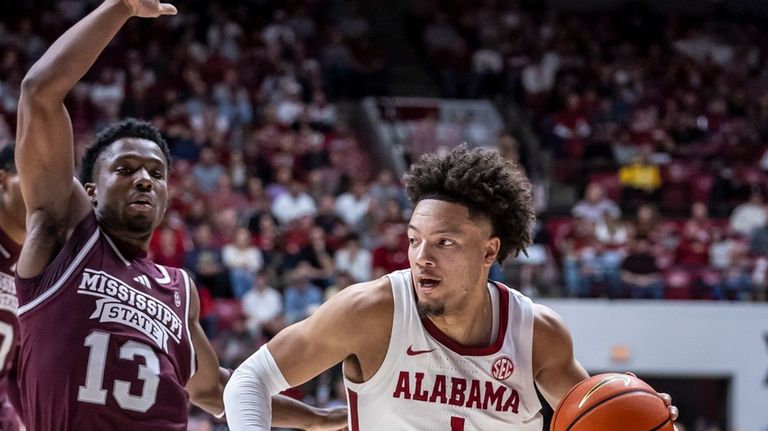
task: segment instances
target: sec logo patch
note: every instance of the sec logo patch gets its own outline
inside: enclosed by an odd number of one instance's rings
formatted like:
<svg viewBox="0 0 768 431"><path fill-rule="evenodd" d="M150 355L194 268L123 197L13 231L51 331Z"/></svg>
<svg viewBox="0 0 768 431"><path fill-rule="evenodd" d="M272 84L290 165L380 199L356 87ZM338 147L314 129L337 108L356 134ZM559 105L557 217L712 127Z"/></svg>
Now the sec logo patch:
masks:
<svg viewBox="0 0 768 431"><path fill-rule="evenodd" d="M491 373L494 378L498 380L504 380L510 377L514 370L514 366L510 358L505 356L503 356L496 359L493 364L491 368Z"/></svg>

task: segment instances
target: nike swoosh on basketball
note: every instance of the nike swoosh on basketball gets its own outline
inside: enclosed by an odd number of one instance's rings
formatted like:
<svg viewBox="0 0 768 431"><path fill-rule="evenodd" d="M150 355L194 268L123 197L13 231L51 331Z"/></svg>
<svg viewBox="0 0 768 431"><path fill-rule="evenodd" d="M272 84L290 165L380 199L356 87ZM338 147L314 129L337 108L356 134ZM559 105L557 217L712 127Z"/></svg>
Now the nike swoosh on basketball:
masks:
<svg viewBox="0 0 768 431"><path fill-rule="evenodd" d="M413 350L413 346L411 344L407 350L407 355L411 356L415 356L432 352L436 349L434 348L430 350Z"/></svg>

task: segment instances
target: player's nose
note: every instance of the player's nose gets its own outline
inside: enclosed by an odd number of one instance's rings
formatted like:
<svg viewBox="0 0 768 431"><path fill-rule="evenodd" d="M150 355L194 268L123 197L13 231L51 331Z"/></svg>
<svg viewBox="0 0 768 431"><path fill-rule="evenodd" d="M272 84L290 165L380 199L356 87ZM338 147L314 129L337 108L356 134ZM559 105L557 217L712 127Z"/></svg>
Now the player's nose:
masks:
<svg viewBox="0 0 768 431"><path fill-rule="evenodd" d="M152 186L152 177L150 173L149 173L147 169L141 168L136 171L134 181L134 185L137 189L146 190L144 191L151 190Z"/></svg>
<svg viewBox="0 0 768 431"><path fill-rule="evenodd" d="M414 254L414 260L417 265L426 267L435 265L434 255L433 255L429 246L426 241L422 241L415 249L413 252Z"/></svg>

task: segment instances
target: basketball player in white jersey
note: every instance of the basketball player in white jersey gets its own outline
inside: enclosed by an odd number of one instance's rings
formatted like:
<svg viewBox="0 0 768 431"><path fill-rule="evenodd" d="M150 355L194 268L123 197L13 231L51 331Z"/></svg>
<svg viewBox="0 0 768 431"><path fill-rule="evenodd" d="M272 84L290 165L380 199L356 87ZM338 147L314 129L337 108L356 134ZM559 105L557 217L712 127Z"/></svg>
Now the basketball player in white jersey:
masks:
<svg viewBox="0 0 768 431"><path fill-rule="evenodd" d="M536 386L553 408L572 386L589 376L574 357L571 337L560 317L546 307L535 304L518 292L488 279L491 264L524 250L531 241L530 227L534 219L530 184L517 167L493 151L458 148L444 157L427 155L412 167L406 178L406 190L415 208L408 228L410 270L397 271L374 281L358 284L341 291L309 318L284 330L241 365L225 388L225 406L231 430L269 430L269 396L306 381L342 360L350 410L349 427L352 431L428 430L443 431L487 431L491 430L542 431L543 422ZM674 420L677 414L673 406L669 411Z"/></svg>

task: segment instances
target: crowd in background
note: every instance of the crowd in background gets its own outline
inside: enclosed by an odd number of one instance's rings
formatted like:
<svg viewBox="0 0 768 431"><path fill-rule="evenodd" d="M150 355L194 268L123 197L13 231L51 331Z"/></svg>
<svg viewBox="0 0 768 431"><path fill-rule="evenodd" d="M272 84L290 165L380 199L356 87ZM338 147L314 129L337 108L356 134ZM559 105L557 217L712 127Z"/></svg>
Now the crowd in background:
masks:
<svg viewBox="0 0 768 431"><path fill-rule="evenodd" d="M492 275L532 296L765 300L768 281L768 218L765 201L768 124L768 74L764 71L766 40L763 30L754 25L717 22L693 25L683 20L656 19L644 14L581 16L518 8L515 3L452 1L449 7L427 0L414 1L408 19L409 34L422 46L446 97L510 96L526 109L544 147L555 155L551 180L583 184L584 195L566 215L547 214L546 202L539 204L534 243L524 255L493 268ZM181 15L164 20L131 21L66 101L73 124L77 151L81 151L97 130L125 116L149 119L165 134L173 156L167 217L152 239L150 254L157 263L189 269L201 293L201 319L225 366L233 367L284 326L302 319L340 289L408 266L405 228L410 210L397 176L381 169L328 99L383 93L386 86L386 62L372 40L369 26L352 2L299 0L288 2L185 2ZM0 143L13 140L20 83L26 70L51 41L98 2L44 1L12 5L0 22ZM339 402L338 369L303 389L320 404ZM498 146L512 158L519 158L515 137L503 132ZM201 429L212 426L207 417L190 422Z"/></svg>

